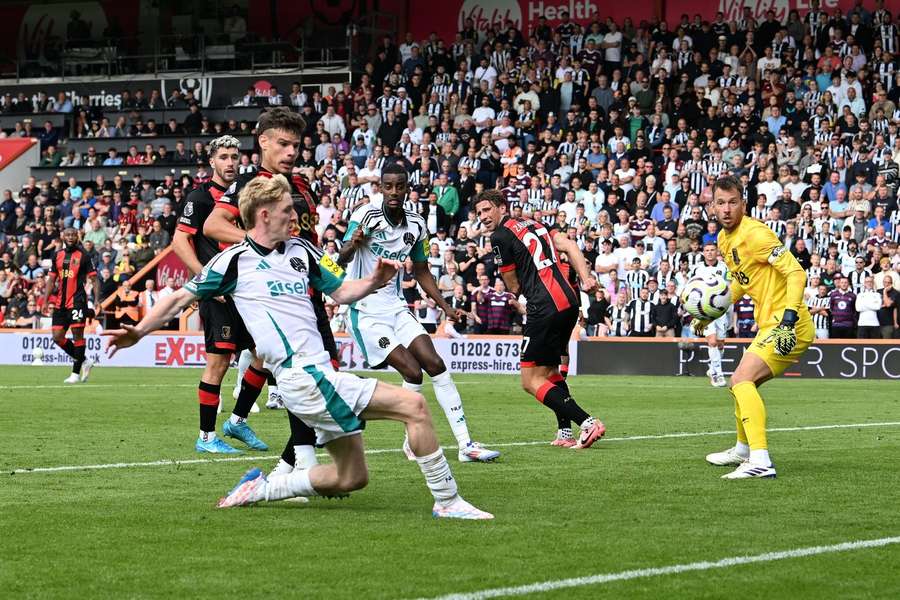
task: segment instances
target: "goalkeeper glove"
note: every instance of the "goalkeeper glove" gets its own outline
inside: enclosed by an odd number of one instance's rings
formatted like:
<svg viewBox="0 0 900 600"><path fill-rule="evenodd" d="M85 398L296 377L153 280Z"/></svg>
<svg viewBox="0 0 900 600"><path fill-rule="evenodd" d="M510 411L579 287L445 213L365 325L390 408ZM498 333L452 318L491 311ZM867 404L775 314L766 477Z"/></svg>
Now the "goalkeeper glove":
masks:
<svg viewBox="0 0 900 600"><path fill-rule="evenodd" d="M691 321L691 325L693 333L697 337L705 337L704 332L709 325L712 321L704 319L693 317Z"/></svg>
<svg viewBox="0 0 900 600"><path fill-rule="evenodd" d="M797 342L797 335L795 330L795 326L798 320L798 315L796 311L791 309L786 309L779 324L770 335L776 353L781 356L787 356L792 352Z"/></svg>

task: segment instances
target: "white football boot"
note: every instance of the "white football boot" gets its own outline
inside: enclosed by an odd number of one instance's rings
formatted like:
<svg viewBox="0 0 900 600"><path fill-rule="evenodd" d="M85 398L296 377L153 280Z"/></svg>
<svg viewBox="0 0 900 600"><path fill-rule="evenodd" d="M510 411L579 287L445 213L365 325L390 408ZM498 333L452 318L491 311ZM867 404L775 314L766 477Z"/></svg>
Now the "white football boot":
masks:
<svg viewBox="0 0 900 600"><path fill-rule="evenodd" d="M71 373L64 381L63 383L68 384L76 384L81 383L81 379L79 373Z"/></svg>
<svg viewBox="0 0 900 600"><path fill-rule="evenodd" d="M722 478L731 480L753 478L776 478L776 472L773 464L765 465L756 465L749 462L744 462L738 468L731 472L722 476Z"/></svg>
<svg viewBox="0 0 900 600"><path fill-rule="evenodd" d="M740 465L749 460L749 455L746 456L739 453L733 445L732 447L724 451L709 454L706 456L706 460L709 464L717 466L729 466Z"/></svg>

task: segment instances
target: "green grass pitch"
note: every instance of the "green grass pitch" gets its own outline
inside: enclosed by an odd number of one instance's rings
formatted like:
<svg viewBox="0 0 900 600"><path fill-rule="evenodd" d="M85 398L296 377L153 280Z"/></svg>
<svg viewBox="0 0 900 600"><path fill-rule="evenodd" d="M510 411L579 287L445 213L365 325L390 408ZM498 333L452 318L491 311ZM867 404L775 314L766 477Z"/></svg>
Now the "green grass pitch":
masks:
<svg viewBox="0 0 900 600"><path fill-rule="evenodd" d="M3 367L0 382L0 589L4 598L93 598L164 597L407 598L436 596L900 535L900 395L896 381L776 381L763 387L771 428L792 429L770 433L770 448L780 476L775 480L723 481L724 470L706 465L704 455L733 443L733 418L729 393L711 388L705 378L571 377L569 386L580 403L607 423L607 438L583 453L548 446L556 427L551 413L521 392L516 377L456 376L474 438L504 452L496 464L460 464L447 452L464 497L497 516L494 522L443 522L430 517L431 499L418 470L398 450L404 436L399 423L370 423L365 432L367 450L387 450L369 456L370 486L342 501L315 499L308 504L285 503L218 511L214 504L251 465L271 469L288 433L284 410L251 415L251 424L273 450L243 460L27 472L20 469L210 458L192 451L197 432L196 369L96 369L86 386L63 387L66 369L53 367ZM532 594L527 597L728 598L896 598L900 592L900 544L884 547L636 579ZM439 435L446 448L452 440L447 422L426 385ZM799 427L842 424L842 428L800 431ZM234 371L226 379L228 412ZM622 439L676 433L697 435Z"/></svg>

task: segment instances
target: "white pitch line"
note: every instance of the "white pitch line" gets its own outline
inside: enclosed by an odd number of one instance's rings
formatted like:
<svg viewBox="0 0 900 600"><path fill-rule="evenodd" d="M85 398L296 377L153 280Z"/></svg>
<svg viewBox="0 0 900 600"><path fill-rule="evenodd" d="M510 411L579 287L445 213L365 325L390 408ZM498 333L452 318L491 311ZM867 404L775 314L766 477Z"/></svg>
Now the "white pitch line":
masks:
<svg viewBox="0 0 900 600"><path fill-rule="evenodd" d="M7 390L29 390L52 389L65 389L72 390L77 387L70 384L52 384L50 385L12 385L0 386L0 391ZM126 387L133 388L168 388L197 387L197 383L186 383L182 384L176 383L146 384L139 384L129 383ZM87 384L86 386L78 388L88 390L96 388L122 388L124 384Z"/></svg>
<svg viewBox="0 0 900 600"><path fill-rule="evenodd" d="M489 589L474 592L450 594L434 597L430 600L484 600L500 597L520 596L557 590L604 584L612 582L679 574L687 572L720 569L743 565L769 562L827 554L883 547L900 543L900 536L853 541L830 545L805 547L791 550L770 552L754 555L729 557L714 561L706 561L632 570L536 583L518 586Z"/></svg>
<svg viewBox="0 0 900 600"><path fill-rule="evenodd" d="M21 468L13 470L11 474L24 474L109 469L202 464L236 462L271 459L277 458L281 455L254 454L245 456L202 459L188 459L182 460L168 459L144 462L127 462L86 465L70 465L47 467ZM707 432L684 432L665 434L616 437L603 437L602 442L621 442L731 435L735 435L733 429ZM842 424L771 428L767 432L794 432L824 430L900 426L900 421L885 422ZM517 447L549 444L545 439L541 441L511 442L502 442L487 445L493 447ZM387 449L371 449L364 452L368 455L375 455L400 452L401 448L389 448ZM456 450L452 447L443 447L444 450ZM324 453L318 453L318 456L328 456Z"/></svg>

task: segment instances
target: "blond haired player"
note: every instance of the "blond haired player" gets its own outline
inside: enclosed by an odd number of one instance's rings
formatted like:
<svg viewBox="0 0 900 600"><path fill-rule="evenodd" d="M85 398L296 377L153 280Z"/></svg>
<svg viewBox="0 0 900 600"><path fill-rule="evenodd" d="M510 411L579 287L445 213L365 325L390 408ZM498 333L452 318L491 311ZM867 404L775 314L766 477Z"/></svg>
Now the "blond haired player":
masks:
<svg viewBox="0 0 900 600"><path fill-rule="evenodd" d="M747 217L741 184L735 177L726 176L715 181L713 193L713 211L723 228L718 235L719 249L732 276L731 297L733 302L748 293L755 305L755 319L759 327L758 332L731 378L731 392L734 398L737 433L737 442L733 448L706 456L706 461L715 465L737 467L734 471L724 475L724 479L775 478L776 472L768 453L766 434L766 409L757 387L781 374L804 353L814 339L814 329L812 319L803 300L806 278L803 268L765 224ZM703 330L709 323L699 320L693 325L695 332Z"/></svg>

